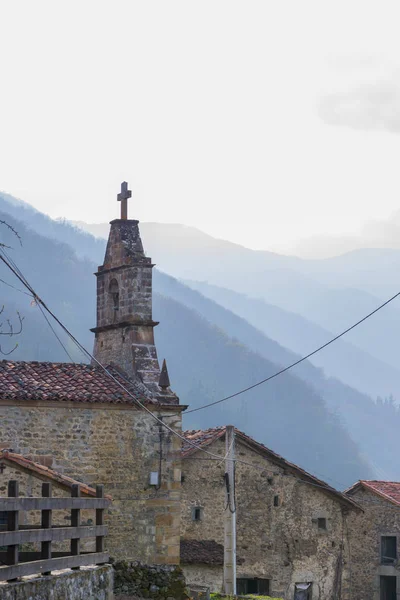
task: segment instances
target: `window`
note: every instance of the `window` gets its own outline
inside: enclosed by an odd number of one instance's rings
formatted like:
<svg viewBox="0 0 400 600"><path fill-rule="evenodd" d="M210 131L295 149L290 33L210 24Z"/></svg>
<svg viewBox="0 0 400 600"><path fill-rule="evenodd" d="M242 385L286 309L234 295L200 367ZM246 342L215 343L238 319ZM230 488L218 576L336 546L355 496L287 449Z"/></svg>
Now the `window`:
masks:
<svg viewBox="0 0 400 600"><path fill-rule="evenodd" d="M317 519L318 529L321 530L326 530L327 528L326 518L319 518Z"/></svg>
<svg viewBox="0 0 400 600"><path fill-rule="evenodd" d="M112 279L109 286L109 293L110 293L112 297L113 308L114 312L119 310L119 290L118 283L116 279Z"/></svg>
<svg viewBox="0 0 400 600"><path fill-rule="evenodd" d="M202 519L202 515L203 511L201 507L193 507L192 512L192 520L195 521L201 521Z"/></svg>
<svg viewBox="0 0 400 600"><path fill-rule="evenodd" d="M249 594L258 595L262 596L269 595L270 591L270 580L266 579L258 578L239 578L236 580L237 586L237 595L245 595Z"/></svg>
<svg viewBox="0 0 400 600"><path fill-rule="evenodd" d="M294 600L312 600L312 583L310 582L305 582L303 583L296 583L295 585Z"/></svg>
<svg viewBox="0 0 400 600"><path fill-rule="evenodd" d="M381 536L381 564L390 564L394 563L397 559L397 541L396 536Z"/></svg>
<svg viewBox="0 0 400 600"><path fill-rule="evenodd" d="M280 496L276 495L275 494L273 503L274 507L278 507L279 505L279 497Z"/></svg>
<svg viewBox="0 0 400 600"><path fill-rule="evenodd" d="M380 600L396 600L397 596L396 595L396 576L380 576Z"/></svg>
<svg viewBox="0 0 400 600"><path fill-rule="evenodd" d="M7 511L0 511L0 526L3 525L7 525L8 519L8 515Z"/></svg>

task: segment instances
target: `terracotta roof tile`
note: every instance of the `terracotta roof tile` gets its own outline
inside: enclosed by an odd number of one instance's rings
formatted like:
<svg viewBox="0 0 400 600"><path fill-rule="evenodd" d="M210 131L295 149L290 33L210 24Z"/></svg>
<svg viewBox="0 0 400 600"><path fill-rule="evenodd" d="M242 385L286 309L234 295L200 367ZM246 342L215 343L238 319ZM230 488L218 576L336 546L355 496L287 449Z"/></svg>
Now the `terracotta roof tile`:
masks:
<svg viewBox="0 0 400 600"><path fill-rule="evenodd" d="M223 545L219 544L213 540L193 540L181 539L180 544L180 558L182 564L200 564L217 565L215 566L223 565L224 555L224 550Z"/></svg>
<svg viewBox="0 0 400 600"><path fill-rule="evenodd" d="M293 463L291 463L279 455L236 428L235 429L235 434L237 438L265 456L265 457L297 477L334 496L343 504L350 505L358 510L363 510L357 503L343 493L337 490L325 482L317 478ZM194 430L184 431L183 434L187 441L193 443L202 448L207 446L220 438L225 436L226 426L219 426L205 430ZM186 458L198 450L188 443L183 442L182 447L182 458Z"/></svg>
<svg viewBox="0 0 400 600"><path fill-rule="evenodd" d="M181 539L180 544L180 558L182 564L205 564L219 566L223 565L224 559L224 549L223 545L218 543L214 540ZM238 556L236 561L238 565L242 565L245 561Z"/></svg>
<svg viewBox="0 0 400 600"><path fill-rule="evenodd" d="M99 367L95 367L87 364L65 363L8 361L3 359L0 363L0 399L4 399L17 401L32 400L63 401L120 404L124 403L134 404L132 397L125 391ZM155 398L141 381L131 379L115 367L108 367L108 369L116 379L125 386L136 399L148 402L156 402Z"/></svg>
<svg viewBox="0 0 400 600"><path fill-rule="evenodd" d="M350 495L357 489L355 488L363 487L369 490L387 500L395 504L400 506L400 482L396 482L373 480L361 480L355 484L348 489L345 493Z"/></svg>
<svg viewBox="0 0 400 600"><path fill-rule="evenodd" d="M0 453L0 463L2 462L29 472L41 479L47 479L59 484L64 487L70 488L75 484L79 484L83 495L96 496L96 492L95 488L89 486L79 481L55 471L45 466L35 462L19 454L14 453L7 450L2 450ZM111 500L111 496L105 496L106 498Z"/></svg>

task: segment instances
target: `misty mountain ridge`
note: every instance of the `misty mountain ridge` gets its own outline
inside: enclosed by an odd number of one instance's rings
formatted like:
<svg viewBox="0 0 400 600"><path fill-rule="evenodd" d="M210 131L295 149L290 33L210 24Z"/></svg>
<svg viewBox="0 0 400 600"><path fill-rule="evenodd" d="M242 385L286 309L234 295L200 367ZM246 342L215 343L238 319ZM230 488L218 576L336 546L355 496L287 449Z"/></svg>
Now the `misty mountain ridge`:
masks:
<svg viewBox="0 0 400 600"><path fill-rule="evenodd" d="M203 281L208 284L229 289L256 299L261 299L286 311L297 314L336 335L378 307L385 300L398 291L394 274L400 271L400 250L369 249L356 251L330 259L308 260L261 251L256 251L215 238L190 227L178 225L143 223L140 228L149 253L161 270L181 280ZM396 300L362 325L346 335L346 341L380 361L386 363L395 369L400 369L397 357L397 340L400 336L400 300Z"/></svg>
<svg viewBox="0 0 400 600"><path fill-rule="evenodd" d="M268 388L254 390L232 402L185 417L185 427L209 427L229 422L245 428L247 432L310 471L324 473L326 477L339 479L345 485L360 477L372 476L373 472L337 416L329 411L321 397L312 386L290 373L272 382ZM172 385L180 396L182 403L194 407L205 404L244 387L277 370L277 365L229 337L222 329L209 322L197 312L163 294L154 293L154 317L162 322L156 332L156 340L161 358L167 356ZM5 213L1 213L0 218L7 220L19 233L23 241L23 246L16 245L12 251L14 259L39 294L87 348L92 349L93 337L88 328L94 325L95 293L94 263L78 259L72 248L65 244L41 236ZM38 307L32 304L31 298L12 288L2 286L3 299L9 314L16 310L21 311L27 324L18 340L20 344L12 356L12 360L66 360L63 350L44 321ZM71 344L67 343L67 349L74 361L86 360ZM10 274L4 265L0 269L0 277L10 284ZM14 241L12 232L5 230L2 240L11 245ZM307 426L299 427L305 419ZM63 342L68 341L61 335Z"/></svg>
<svg viewBox="0 0 400 600"><path fill-rule="evenodd" d="M228 389L237 390L236 384L243 388L254 381L254 372L248 370L252 361L260 365L260 379L297 359L299 355L286 349L287 344L276 335L276 342L271 339L270 331L278 318L264 315L264 334L260 328L260 321L252 327L247 321L185 286L165 274L154 272L154 315L162 322L155 332L161 357L167 356L174 388L181 395L181 400L195 406L226 395ZM325 376L323 371L306 362L293 371L294 380L301 391L294 394L301 407L312 395L320 398L319 402L327 402L330 409L346 426L361 452L355 460L359 470L366 470L366 461L373 465L374 475L382 477L384 473L392 479L399 476L391 458L396 450L398 417L397 409L389 402L376 404L368 397L335 379ZM32 234L39 226L62 252L55 262L62 264L68 255L68 264L78 260L76 254L82 257L90 255L95 264L82 260L87 266L87 281L80 286L87 302L76 305L76 309L85 314L86 328L82 325L73 330L90 350L92 346L91 334L86 330L94 324L94 280L92 273L103 258L105 240L95 239L67 222L54 221L31 208L21 211ZM277 413L276 429L270 431L270 425L274 422L273 415L267 414L267 431L259 426L265 421L255 423L253 410L260 410L279 379L286 380L286 374L264 387L255 389L251 398L246 394L233 402L185 417L188 426L203 427L226 423L228 420L242 426L245 422L249 432L289 458L299 463L292 440L278 439L290 416L281 414L286 401L279 399L283 389L279 388L272 395L280 407ZM197 253L201 266L201 245L210 237L200 232L192 236L192 229L181 226L141 223L142 236L147 253L154 258L154 249L158 255L156 262L165 264L162 254L172 263L179 264L179 257L186 256L182 240L191 239L189 254ZM218 370L219 363L210 364L209 343L216 345L227 358L234 351L231 367L227 361L223 375L211 375L215 366ZM328 460L329 474L315 456L320 456L320 450L311 458L314 446L309 444L302 465L334 478L335 466ZM202 260L206 262L214 255L233 247L236 258L243 252L250 257L255 252L236 245L217 240L207 248L208 258ZM319 327L295 313L290 316L301 321L303 338L309 337L310 327ZM72 318L65 309L77 301L70 301L66 292L59 307L66 312L65 319ZM43 327L38 325L38 338L31 345L30 352L34 357L40 343ZM192 327L187 326L182 332L179 314L187 314ZM182 346L171 354L171 345L182 335ZM15 358L27 355L27 347L22 348L22 343ZM267 258L270 263L276 262L276 255L270 253ZM376 364L368 368L368 375L379 369ZM281 308L279 322L285 323L284 312ZM290 256L278 261L286 267ZM182 347L189 348L183 361ZM193 331L203 332L196 340ZM60 241L73 240L67 247ZM396 378L398 373L391 372L390 378ZM201 340L211 336L206 345ZM383 432L387 443L381 444ZM55 252L49 248L43 255ZM28 254L32 252L23 241ZM388 391L382 390L379 395L386 395ZM321 292L326 288L322 285L318 285ZM296 274L298 278L304 277L301 272ZM336 474L336 479L347 479ZM167 336L162 333L171 328ZM241 275L242 280L247 284L247 279ZM36 218L29 219L32 212ZM8 207L3 197L3 206ZM23 237L30 235L26 230ZM196 361L189 360L196 355ZM42 350L40 360L44 360ZM71 327L76 326L72 319ZM325 452L323 462L327 460Z"/></svg>

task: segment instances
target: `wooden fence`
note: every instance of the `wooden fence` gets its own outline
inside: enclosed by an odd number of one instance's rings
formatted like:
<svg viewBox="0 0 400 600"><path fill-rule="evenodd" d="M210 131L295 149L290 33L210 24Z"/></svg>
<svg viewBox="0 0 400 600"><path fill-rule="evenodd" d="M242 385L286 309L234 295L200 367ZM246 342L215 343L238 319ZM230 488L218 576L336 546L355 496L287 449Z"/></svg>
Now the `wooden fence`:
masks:
<svg viewBox="0 0 400 600"><path fill-rule="evenodd" d="M71 497L53 498L51 483L42 483L42 497L19 497L18 481L8 481L8 497L0 497L0 512L7 513L7 524L0 527L0 547L6 547L6 551L0 552L0 581L14 581L22 576L37 574L50 575L51 571L69 568L78 569L82 566L107 563L110 557L104 550L104 538L107 534L107 529L104 524L104 510L109 507L111 501L104 497L103 485L96 486L96 498L81 497L80 485L72 485ZM21 511L41 511L41 526L19 526ZM69 510L71 515L71 525L66 527L52 526L52 513L56 510ZM81 526L81 510L95 510L96 520L94 526ZM80 539L95 538L95 551L80 553ZM70 552L52 552L52 542L60 542L70 539ZM19 545L28 543L41 543L41 552L19 552Z"/></svg>

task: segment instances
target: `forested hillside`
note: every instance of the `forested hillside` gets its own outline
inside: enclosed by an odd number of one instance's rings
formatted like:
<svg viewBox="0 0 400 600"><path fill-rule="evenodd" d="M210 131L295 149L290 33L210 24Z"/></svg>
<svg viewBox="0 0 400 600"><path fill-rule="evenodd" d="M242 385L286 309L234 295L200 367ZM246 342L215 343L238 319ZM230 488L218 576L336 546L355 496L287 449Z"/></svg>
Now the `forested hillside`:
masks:
<svg viewBox="0 0 400 600"><path fill-rule="evenodd" d="M288 374L275 380L272 384L218 407L185 417L185 427L204 426L233 422L261 441L311 471L346 484L359 477L371 477L372 471L336 415L328 410L323 400L313 387L294 375ZM164 295L156 294L154 302L154 316L161 321L156 333L161 357L166 356L174 389L179 393L182 403L195 407L230 393L274 372L279 366L229 336L219 327L202 317L194 310ZM95 279L93 275L96 265L91 261L78 259L71 246L39 235L4 212L0 217L8 221L18 232L22 241L22 247L10 231L3 229L3 242L13 247L8 251L39 294L83 343L91 349L92 337L88 330L94 323L95 301ZM24 329L12 359L64 360L68 359L31 298L3 283L0 288L8 316L12 317L17 308L24 317ZM62 340L73 360L80 362L83 358L63 335ZM0 276L6 283L20 287L3 265Z"/></svg>

